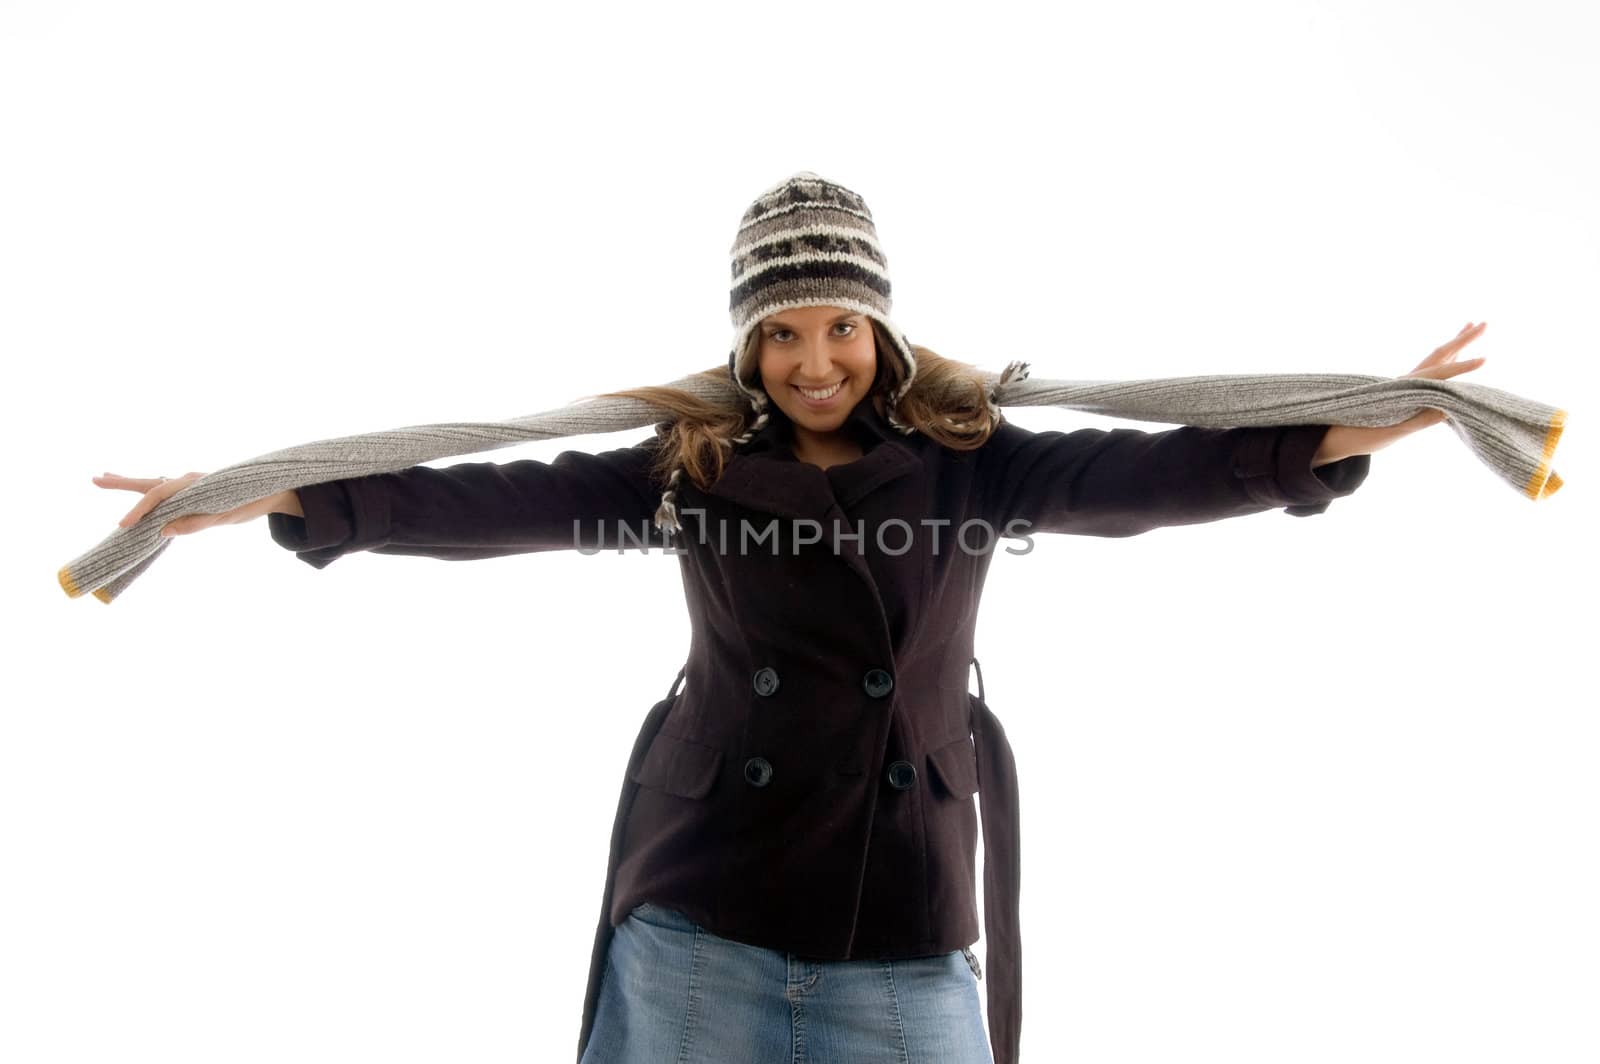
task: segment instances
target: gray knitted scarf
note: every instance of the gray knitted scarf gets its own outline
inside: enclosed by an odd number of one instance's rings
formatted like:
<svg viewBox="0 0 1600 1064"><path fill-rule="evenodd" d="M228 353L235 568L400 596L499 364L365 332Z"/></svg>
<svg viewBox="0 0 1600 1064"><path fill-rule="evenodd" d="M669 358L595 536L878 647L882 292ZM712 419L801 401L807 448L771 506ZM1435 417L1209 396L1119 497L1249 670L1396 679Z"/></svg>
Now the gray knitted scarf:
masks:
<svg viewBox="0 0 1600 1064"><path fill-rule="evenodd" d="M1537 501L1554 493L1563 483L1550 464L1566 419L1566 411L1491 387L1456 380L1315 373L1198 376L1125 380L1030 380L1025 363L1013 362L1001 374L985 374L992 406L1051 406L1120 418L1208 427L1274 426L1320 424L1375 427L1397 424L1426 408L1439 409L1467 448L1520 494ZM284 490L337 479L395 472L432 460L477 453L530 441L634 429L662 421L670 413L652 403L632 398L597 398L506 421L437 423L317 441L268 453L213 471L157 505L132 527L119 529L57 571L60 585L71 598L89 592L108 605L174 543L158 533L166 523L189 514L225 512ZM715 401L739 395L733 382L693 374L669 385ZM678 528L670 503L657 512L657 525L670 533Z"/></svg>

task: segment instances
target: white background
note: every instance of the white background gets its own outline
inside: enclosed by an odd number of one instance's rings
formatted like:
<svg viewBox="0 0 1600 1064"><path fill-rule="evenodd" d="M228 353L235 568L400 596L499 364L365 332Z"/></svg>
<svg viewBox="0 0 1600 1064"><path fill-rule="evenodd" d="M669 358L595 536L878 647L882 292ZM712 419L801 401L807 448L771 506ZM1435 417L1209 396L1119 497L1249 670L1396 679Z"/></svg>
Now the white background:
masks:
<svg viewBox="0 0 1600 1064"><path fill-rule="evenodd" d="M319 572L271 542L265 520L184 537L112 605L61 594L56 569L95 546L137 499L89 479L207 471L292 444L403 425L519 416L612 388L663 382L726 358L728 245L747 202L794 171L812 169L865 195L891 262L895 319L916 343L992 370L1023 356L1042 379L1322 370L1401 376L1470 321L1488 321L1472 380L1568 409L1572 421L1554 462L1567 486L1539 503L1518 495L1440 424L1378 453L1365 486L1313 519L1272 512L1120 540L1040 536L1032 554L995 560L978 635L989 699L1017 749L1022 793L1026 1056L1033 1061L1591 1062L1600 1057L1598 774L1589 445L1600 245L1596 35L1580 4L1282 2L1071 6L672 5L12 2L0 5L0 345L5 355L7 691L0 738L0 1053L6 1062L555 1061L573 1057L617 791L637 723L673 681L688 641L675 557L557 552L469 563L357 554ZM456 460L508 460L635 443L641 431L528 445ZM1062 410L1013 409L1028 428L1128 425Z"/></svg>

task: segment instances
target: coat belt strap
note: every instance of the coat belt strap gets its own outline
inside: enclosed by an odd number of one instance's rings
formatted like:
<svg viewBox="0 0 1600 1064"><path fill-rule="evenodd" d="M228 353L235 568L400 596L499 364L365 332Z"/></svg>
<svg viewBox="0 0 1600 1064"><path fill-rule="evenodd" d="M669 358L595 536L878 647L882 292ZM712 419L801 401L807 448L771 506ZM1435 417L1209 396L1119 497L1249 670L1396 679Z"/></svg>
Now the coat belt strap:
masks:
<svg viewBox="0 0 1600 1064"><path fill-rule="evenodd" d="M1021 1024L1020 854L1019 800L1014 756L1002 726L981 696L973 696L973 733L979 773L981 818L984 848L984 929L988 978L987 1007L991 1046L995 1064L1017 1064Z"/></svg>

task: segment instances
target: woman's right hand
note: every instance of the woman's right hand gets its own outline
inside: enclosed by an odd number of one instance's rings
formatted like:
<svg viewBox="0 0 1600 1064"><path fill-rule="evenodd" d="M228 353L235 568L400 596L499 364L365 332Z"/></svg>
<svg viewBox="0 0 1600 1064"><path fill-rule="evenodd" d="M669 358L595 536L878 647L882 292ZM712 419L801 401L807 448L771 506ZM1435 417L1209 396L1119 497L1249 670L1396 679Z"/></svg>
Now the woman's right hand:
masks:
<svg viewBox="0 0 1600 1064"><path fill-rule="evenodd" d="M194 513L169 522L160 530L163 536L188 534L219 525L241 523L275 511L303 517L303 511L296 491L289 489L250 502L224 513ZM92 479L99 487L139 492L143 496L119 522L119 527L131 527L162 502L204 476L198 472L190 472L178 478L133 478L107 473Z"/></svg>

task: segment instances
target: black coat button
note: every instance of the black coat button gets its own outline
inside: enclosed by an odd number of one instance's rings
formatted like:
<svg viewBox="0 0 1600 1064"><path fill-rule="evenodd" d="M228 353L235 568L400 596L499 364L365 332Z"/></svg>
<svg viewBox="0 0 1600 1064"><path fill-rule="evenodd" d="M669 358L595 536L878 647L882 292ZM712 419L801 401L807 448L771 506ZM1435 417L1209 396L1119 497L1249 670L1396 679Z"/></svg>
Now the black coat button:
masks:
<svg viewBox="0 0 1600 1064"><path fill-rule="evenodd" d="M755 757L748 760L744 767L744 774L747 781L751 784L758 787L766 786L772 777L773 769L769 762L759 757Z"/></svg>
<svg viewBox="0 0 1600 1064"><path fill-rule="evenodd" d="M890 764L887 771L888 782L893 787L899 790L907 790L915 784L917 776L915 767L910 762L899 760Z"/></svg>
<svg viewBox="0 0 1600 1064"><path fill-rule="evenodd" d="M753 680L755 692L763 696L770 696L778 689L779 679L775 670L769 667L763 667L754 674Z"/></svg>
<svg viewBox="0 0 1600 1064"><path fill-rule="evenodd" d="M890 673L880 668L868 669L863 678L863 687L867 694L874 698L882 698L889 694L893 686L893 679Z"/></svg>

